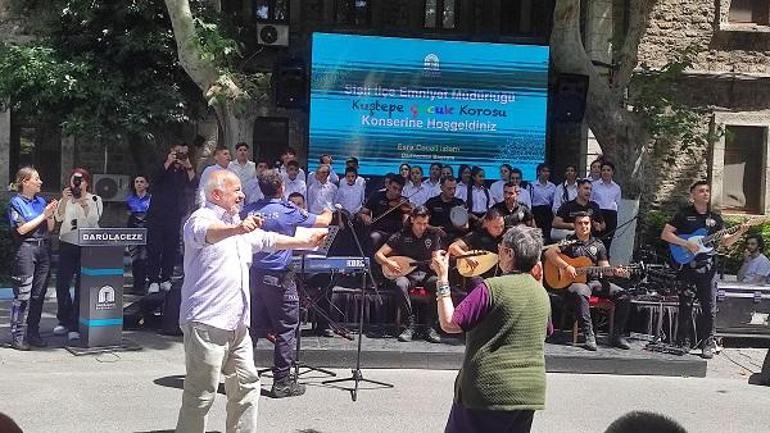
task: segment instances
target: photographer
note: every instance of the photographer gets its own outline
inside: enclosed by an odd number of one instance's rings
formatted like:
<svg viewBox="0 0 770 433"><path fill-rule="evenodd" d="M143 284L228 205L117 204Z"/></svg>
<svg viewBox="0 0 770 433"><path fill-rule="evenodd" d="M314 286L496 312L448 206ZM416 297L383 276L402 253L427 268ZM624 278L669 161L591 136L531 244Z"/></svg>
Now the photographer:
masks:
<svg viewBox="0 0 770 433"><path fill-rule="evenodd" d="M80 277L80 247L64 242L60 242L56 287L58 307L57 317L59 324L53 329L54 335L67 335L69 341L79 340L78 324L79 318ZM89 192L91 184L91 174L83 168L77 168L72 171L69 181L69 185L63 190L57 211L54 215L57 222L61 222L60 237L73 230L81 228L96 228L103 212L103 206L101 198ZM74 276L75 282L75 292L74 299L70 297L69 290Z"/></svg>
<svg viewBox="0 0 770 433"><path fill-rule="evenodd" d="M162 289L168 292L171 288L171 279L176 261L179 242L182 217L190 206L189 192L197 186L195 171L190 161L189 148L186 143L172 145L166 159L160 166L153 177L153 197L146 215L147 239L147 276L149 283L148 293L157 292Z"/></svg>

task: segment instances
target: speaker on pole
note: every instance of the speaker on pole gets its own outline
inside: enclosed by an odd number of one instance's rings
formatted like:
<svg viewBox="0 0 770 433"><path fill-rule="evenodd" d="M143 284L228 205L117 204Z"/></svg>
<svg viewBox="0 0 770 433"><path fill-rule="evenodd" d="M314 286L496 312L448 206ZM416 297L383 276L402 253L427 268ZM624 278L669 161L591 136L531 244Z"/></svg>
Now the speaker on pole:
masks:
<svg viewBox="0 0 770 433"><path fill-rule="evenodd" d="M307 98L308 94L306 68L304 62L299 59L291 59L278 65L274 74L275 102L276 106L291 109L297 109L304 108L307 104Z"/></svg>
<svg viewBox="0 0 770 433"><path fill-rule="evenodd" d="M589 83L589 77L585 75L571 74L558 74L556 81L556 86L553 101L553 116L554 120L564 122L582 122L585 112L586 99Z"/></svg>

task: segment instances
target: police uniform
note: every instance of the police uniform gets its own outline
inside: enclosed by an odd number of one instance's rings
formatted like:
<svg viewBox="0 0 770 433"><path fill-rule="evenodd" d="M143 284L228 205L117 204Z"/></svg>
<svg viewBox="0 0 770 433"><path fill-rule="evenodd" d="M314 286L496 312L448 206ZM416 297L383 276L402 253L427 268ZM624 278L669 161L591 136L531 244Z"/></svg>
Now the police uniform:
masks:
<svg viewBox="0 0 770 433"><path fill-rule="evenodd" d="M128 251L132 262L133 292L137 294L145 294L147 250L145 245L133 245L128 247ZM146 215L150 205L151 195L147 192L142 198L133 193L127 197L126 204L130 214L127 223L127 227L132 228L145 228L146 224Z"/></svg>
<svg viewBox="0 0 770 433"><path fill-rule="evenodd" d="M510 228L521 224L528 225L533 221L534 217L527 205L517 202L515 209L509 209L505 201L503 201L494 205L492 208L500 212L504 219L506 230Z"/></svg>
<svg viewBox="0 0 770 433"><path fill-rule="evenodd" d="M39 325L49 278L50 262L50 246L48 238L48 225L45 219L36 229L24 235L18 233L17 228L43 214L47 204L45 199L39 196L29 199L18 193L9 201L7 214L15 249L12 273L14 299L11 308L11 334L14 342L30 341L30 337L39 340Z"/></svg>
<svg viewBox="0 0 770 433"><path fill-rule="evenodd" d="M700 341L705 341L714 337L714 322L716 314L716 286L715 277L716 271L712 255L701 254L688 264L682 266L679 273L679 279L688 286L679 293L679 325L677 338L681 344L689 340L692 333L692 310L694 300L697 296L701 307L697 326L698 334L696 338ZM691 205L679 211L668 224L676 228L677 234L689 234L701 229L706 229L709 235L723 229L724 224L720 215L711 211L701 214Z"/></svg>
<svg viewBox="0 0 770 433"><path fill-rule="evenodd" d="M624 334L631 304L626 291L620 287L598 276L589 274L586 283L573 283L567 289L575 301L577 318L585 335L593 334L593 330L590 312L589 300L592 295L598 297L611 299L615 305L615 313L614 320L615 336ZM592 235L587 241L579 241L575 235L569 235L566 240L578 242L560 248L561 253L571 258L584 257L589 258L594 266L600 262L608 260L607 251L602 241Z"/></svg>
<svg viewBox="0 0 770 433"><path fill-rule="evenodd" d="M281 250L273 252L262 252L254 255L250 275L252 301L251 306L251 326L255 343L257 337L264 334L269 328L275 335L274 365L273 369L274 381L288 376L295 358L296 333L299 322L299 297L293 271L291 270L292 250ZM243 217L257 212L264 220L262 229L293 237L296 227L312 227L316 221L316 215L311 214L289 202L276 198L259 201L245 206L242 212Z"/></svg>

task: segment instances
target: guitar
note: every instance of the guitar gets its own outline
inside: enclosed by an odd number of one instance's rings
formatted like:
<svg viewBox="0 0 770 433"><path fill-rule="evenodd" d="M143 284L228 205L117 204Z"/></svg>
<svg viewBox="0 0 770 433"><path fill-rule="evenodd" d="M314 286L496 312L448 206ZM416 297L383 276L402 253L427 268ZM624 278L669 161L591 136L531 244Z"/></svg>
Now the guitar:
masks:
<svg viewBox="0 0 770 433"><path fill-rule="evenodd" d="M692 233L686 234L676 234L679 238L696 243L699 247L698 253L693 253L686 248L678 245L670 244L669 246L672 257L675 262L682 265L690 263L700 254L713 255L715 251L715 244L719 242L724 236L732 234L736 232L740 229L741 225L734 225L736 226L720 230L708 236L708 230L704 228L699 229ZM765 222L769 218L755 218L747 222L750 226L758 225Z"/></svg>
<svg viewBox="0 0 770 433"><path fill-rule="evenodd" d="M544 279L548 286L553 289L563 289L574 283L583 283L587 282L587 274L599 274L610 273L620 269L628 269L630 270L643 268L643 264L634 264L619 266L595 266L589 257L582 257L572 258L563 254L559 254L560 258L576 269L578 275L574 279L550 260L546 260L544 264Z"/></svg>
<svg viewBox="0 0 770 433"><path fill-rule="evenodd" d="M386 265L382 265L382 272L385 277L390 280L394 280L397 278L405 276L414 271L418 266L423 265L430 264L432 260L416 260L407 256L391 256L387 258L396 262L400 266L400 271L396 272L392 270ZM456 257L459 259L475 256L480 256L486 253L485 251L481 251L477 252L475 251ZM497 256L495 253L495 259Z"/></svg>

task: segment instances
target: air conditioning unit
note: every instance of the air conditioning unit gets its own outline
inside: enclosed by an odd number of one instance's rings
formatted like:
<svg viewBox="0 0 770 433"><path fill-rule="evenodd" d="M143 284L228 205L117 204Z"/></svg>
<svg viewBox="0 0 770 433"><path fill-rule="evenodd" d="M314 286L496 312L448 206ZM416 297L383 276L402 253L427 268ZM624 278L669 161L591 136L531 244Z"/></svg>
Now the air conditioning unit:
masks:
<svg viewBox="0 0 770 433"><path fill-rule="evenodd" d="M257 22L257 34L258 44L268 46L280 46L287 47L289 44L289 24L283 24L264 22Z"/></svg>
<svg viewBox="0 0 770 433"><path fill-rule="evenodd" d="M93 190L95 194L101 197L103 201L125 201L127 195L131 192L130 185L131 180L129 176L125 175L111 174L94 174L94 181Z"/></svg>

